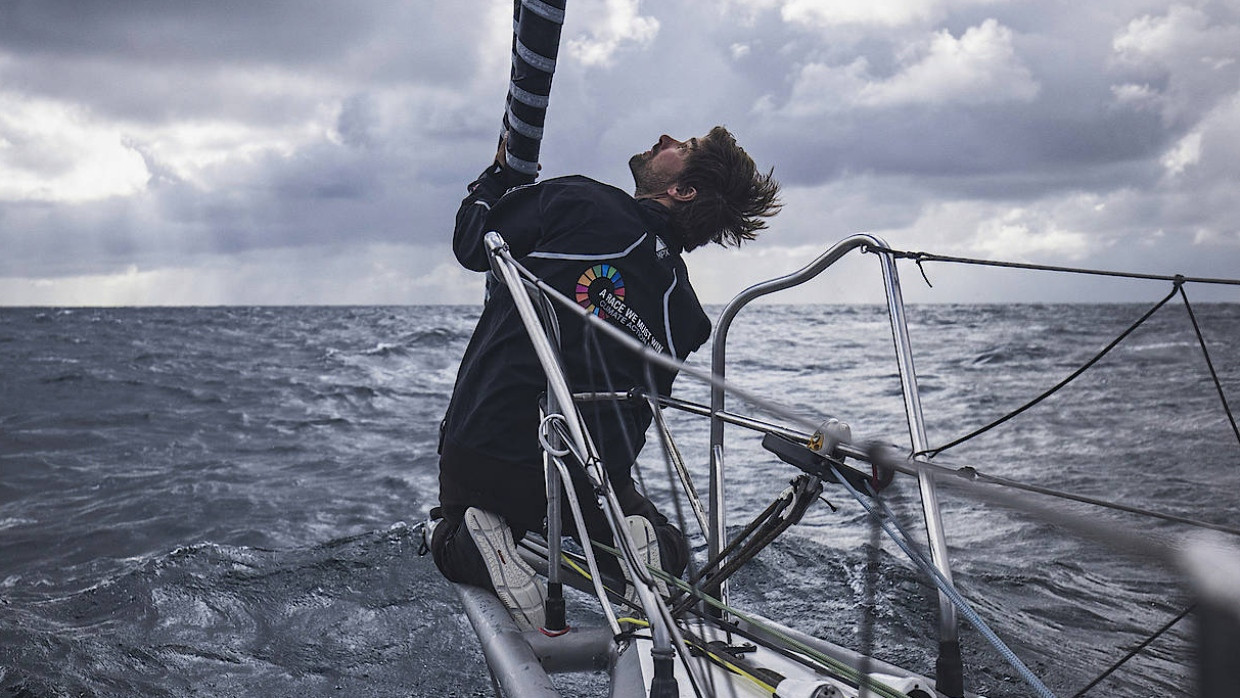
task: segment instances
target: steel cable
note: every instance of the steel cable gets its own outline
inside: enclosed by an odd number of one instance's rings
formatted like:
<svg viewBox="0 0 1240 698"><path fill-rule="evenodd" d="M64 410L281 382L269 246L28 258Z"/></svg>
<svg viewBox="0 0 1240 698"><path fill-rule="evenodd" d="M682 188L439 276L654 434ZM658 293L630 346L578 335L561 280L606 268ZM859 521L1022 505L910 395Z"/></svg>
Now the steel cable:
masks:
<svg viewBox="0 0 1240 698"><path fill-rule="evenodd" d="M1061 389L1077 378L1099 361L1175 296L1181 285L1177 282L1172 291L1097 354L1054 386L1015 410L988 424L941 446L914 454L932 458L942 452L967 441L1007 422L1035 406Z"/></svg>

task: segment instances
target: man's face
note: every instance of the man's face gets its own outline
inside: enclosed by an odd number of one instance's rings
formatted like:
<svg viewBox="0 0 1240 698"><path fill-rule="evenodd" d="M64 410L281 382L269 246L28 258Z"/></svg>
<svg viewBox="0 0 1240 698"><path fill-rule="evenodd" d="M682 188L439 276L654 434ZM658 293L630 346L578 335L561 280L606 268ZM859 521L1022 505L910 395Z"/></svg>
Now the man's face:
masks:
<svg viewBox="0 0 1240 698"><path fill-rule="evenodd" d="M683 142L664 134L651 150L633 155L628 163L636 184L635 197L652 197L665 194L669 188L676 184L689 156L697 146L698 138L693 138Z"/></svg>

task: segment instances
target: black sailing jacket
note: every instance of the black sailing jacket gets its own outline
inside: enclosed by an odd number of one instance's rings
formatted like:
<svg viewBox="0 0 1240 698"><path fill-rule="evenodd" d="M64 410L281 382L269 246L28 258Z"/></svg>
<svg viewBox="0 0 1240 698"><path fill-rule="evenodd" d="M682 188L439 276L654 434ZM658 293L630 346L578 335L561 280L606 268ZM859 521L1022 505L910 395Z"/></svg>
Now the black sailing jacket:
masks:
<svg viewBox="0 0 1240 698"><path fill-rule="evenodd" d="M468 269L482 272L490 268L483 237L488 230L500 232L516 259L563 294L652 347L682 360L709 338L710 324L689 282L679 237L668 227L669 212L658 202L640 201L618 189L581 176L562 177L511 190L501 197L503 173L493 167L474 183L457 216L453 245L458 260ZM445 422L441 467L441 505L486 506L497 498L530 497L543 506L541 460L537 438L538 398L546 389L546 380L507 289L501 283L487 302L463 357ZM640 358L600 333L587 331L581 319L560 309L561 356L572 391L614 391L646 386L646 368ZM626 482L652 416L634 402L588 403L582 410L613 483ZM654 368L657 390L668 395L675 374Z"/></svg>

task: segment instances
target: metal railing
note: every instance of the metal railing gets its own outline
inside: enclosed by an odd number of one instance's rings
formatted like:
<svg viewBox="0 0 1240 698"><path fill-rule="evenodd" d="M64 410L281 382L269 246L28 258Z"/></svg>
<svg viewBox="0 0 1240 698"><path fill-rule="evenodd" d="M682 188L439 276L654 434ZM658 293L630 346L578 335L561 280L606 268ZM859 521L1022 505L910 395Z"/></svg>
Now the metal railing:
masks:
<svg viewBox="0 0 1240 698"><path fill-rule="evenodd" d="M727 337L731 324L742 308L760 297L798 286L817 277L850 252L857 250L889 250L886 242L873 235L859 234L843 239L799 271L748 287L726 305L717 324L712 349L712 374L718 379L711 386L710 468L709 501L710 530L708 537L709 552L712 559L726 548L727 522L724 481L725 467L724 429L725 391L722 381L725 377ZM880 252L879 256L904 403L913 452L921 452L929 447L926 434L898 274L894 257ZM963 695L957 614L954 606L940 593L940 612L938 674L938 690L950 696ZM934 478L927 470L920 470L918 478L923 512L933 563L947 581L951 583L951 571ZM715 592L726 601L726 579Z"/></svg>

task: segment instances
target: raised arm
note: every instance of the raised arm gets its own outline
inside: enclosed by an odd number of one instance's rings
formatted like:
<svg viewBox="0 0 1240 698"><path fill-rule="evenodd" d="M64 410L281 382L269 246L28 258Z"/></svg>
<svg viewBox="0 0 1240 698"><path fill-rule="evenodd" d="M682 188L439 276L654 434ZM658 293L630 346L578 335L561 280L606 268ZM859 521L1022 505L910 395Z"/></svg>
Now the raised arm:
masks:
<svg viewBox="0 0 1240 698"><path fill-rule="evenodd" d="M465 268L477 271L487 271L490 267L483 237L487 232L496 231L503 235L515 255L520 256L533 249L538 240L541 230L539 211L539 188L533 185L510 187L530 181L504 165L505 142L501 141L495 160L469 187L469 193L462 202L457 214L453 238L453 250L458 260Z"/></svg>

